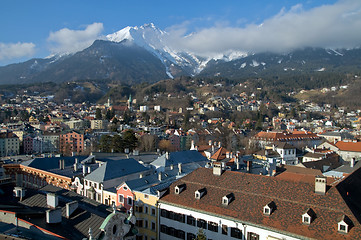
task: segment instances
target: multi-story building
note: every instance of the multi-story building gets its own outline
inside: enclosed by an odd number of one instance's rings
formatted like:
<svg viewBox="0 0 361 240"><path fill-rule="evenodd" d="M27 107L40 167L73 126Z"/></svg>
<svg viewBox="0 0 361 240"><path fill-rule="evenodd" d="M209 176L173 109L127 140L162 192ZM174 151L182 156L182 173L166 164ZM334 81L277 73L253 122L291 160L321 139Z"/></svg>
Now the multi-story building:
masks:
<svg viewBox="0 0 361 240"><path fill-rule="evenodd" d="M168 193L161 197L158 203L160 214L159 220L160 228L159 239L194 239L200 228L204 230L207 239L241 239L245 240L278 239L361 239L361 234L360 214L361 210L360 204L354 204L360 200L360 181L361 168L355 171L347 177L341 180L317 176L312 178L292 178L288 179L229 171L223 172L221 165L215 165L212 169L200 168L172 184Z"/></svg>
<svg viewBox="0 0 361 240"><path fill-rule="evenodd" d="M290 132L286 131L280 132L269 131L269 132L262 131L256 134L250 141L250 145L256 146L262 148L263 148L267 145L275 144L273 143L277 142L284 142L289 144L299 149L303 149L306 147L312 148L316 145L317 146L323 142L323 137L318 136L314 133L307 131L295 131Z"/></svg>
<svg viewBox="0 0 361 240"><path fill-rule="evenodd" d="M71 129L78 130L83 129L85 125L84 120L76 119L78 120L71 120L63 123L66 125Z"/></svg>
<svg viewBox="0 0 361 240"><path fill-rule="evenodd" d="M3 156L18 155L19 153L19 138L12 132L7 131L5 132L1 132L0 135L0 154L1 158Z"/></svg>
<svg viewBox="0 0 361 240"><path fill-rule="evenodd" d="M60 134L59 138L60 146L60 152L66 155L70 155L71 153L75 152L79 154L83 152L84 152L84 134L82 134L79 132L75 131L71 131L71 132Z"/></svg>
<svg viewBox="0 0 361 240"><path fill-rule="evenodd" d="M106 120L101 120L97 119L99 120L91 120L90 123L90 128L93 129L98 130L102 130L107 128L109 122Z"/></svg>
<svg viewBox="0 0 361 240"><path fill-rule="evenodd" d="M49 184L66 189L70 190L73 182L73 179L77 176L82 176L82 170L79 166L81 165L81 161L88 158L85 156L74 156L72 157L51 157L37 158L27 161L22 162L18 164L7 164L3 166L5 170L6 175L11 177L15 181L17 186L29 188L37 189Z"/></svg>
<svg viewBox="0 0 361 240"><path fill-rule="evenodd" d="M58 133L44 132L42 136L43 142L43 153L54 153L59 152L59 135Z"/></svg>
<svg viewBox="0 0 361 240"><path fill-rule="evenodd" d="M152 170L144 166L134 159L130 158L128 159L123 159L113 160L105 159L99 168L94 171L89 173L84 179L84 188L83 194L89 198L93 199L103 204L105 200L104 195L104 190L114 188L123 182L129 180L138 178L140 174L146 175L150 173ZM117 206L121 205L118 198L115 204ZM108 190L107 195L111 197ZM102 161L102 159L97 159L97 161ZM108 204L112 200L108 199Z"/></svg>

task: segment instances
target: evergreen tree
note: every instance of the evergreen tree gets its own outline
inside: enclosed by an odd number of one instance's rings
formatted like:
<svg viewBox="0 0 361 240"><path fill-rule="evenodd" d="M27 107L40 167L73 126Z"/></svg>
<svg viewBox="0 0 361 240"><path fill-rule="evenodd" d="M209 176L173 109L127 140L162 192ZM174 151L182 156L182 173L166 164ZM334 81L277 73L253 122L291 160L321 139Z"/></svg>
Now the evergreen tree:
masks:
<svg viewBox="0 0 361 240"><path fill-rule="evenodd" d="M102 109L98 108L97 107L95 117L97 120L101 120L102 119L102 115L101 110Z"/></svg>
<svg viewBox="0 0 361 240"><path fill-rule="evenodd" d="M207 239L205 234L202 228L199 228L198 231L196 238L196 240L206 240Z"/></svg>

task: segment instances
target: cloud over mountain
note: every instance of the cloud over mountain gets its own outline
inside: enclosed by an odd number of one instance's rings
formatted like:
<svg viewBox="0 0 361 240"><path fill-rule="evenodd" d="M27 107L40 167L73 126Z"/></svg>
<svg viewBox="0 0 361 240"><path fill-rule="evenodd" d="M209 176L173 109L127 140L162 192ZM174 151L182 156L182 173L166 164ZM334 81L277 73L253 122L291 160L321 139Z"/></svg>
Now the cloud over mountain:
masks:
<svg viewBox="0 0 361 240"><path fill-rule="evenodd" d="M55 32L51 32L47 40L50 44L50 50L54 53L73 53L84 49L89 46L97 39L99 39L100 35L103 30L103 23L94 23L89 25L83 30L73 30L66 28L61 29Z"/></svg>
<svg viewBox="0 0 361 240"><path fill-rule="evenodd" d="M280 53L303 47L349 48L359 47L361 44L361 1L357 0L342 0L332 5L323 5L306 11L301 4L293 6L291 9L283 9L276 15L263 21L263 24L250 24L244 27L236 27L216 25L210 28L205 28L186 36L187 29L186 24L182 27L177 26L174 30L170 32L168 41L175 47L179 49L183 49L205 57L213 56L232 51L261 52L269 51Z"/></svg>
<svg viewBox="0 0 361 240"><path fill-rule="evenodd" d="M24 57L32 57L35 52L35 44L31 43L20 43L22 42L14 43L1 43L0 41L0 61L5 60L16 59Z"/></svg>

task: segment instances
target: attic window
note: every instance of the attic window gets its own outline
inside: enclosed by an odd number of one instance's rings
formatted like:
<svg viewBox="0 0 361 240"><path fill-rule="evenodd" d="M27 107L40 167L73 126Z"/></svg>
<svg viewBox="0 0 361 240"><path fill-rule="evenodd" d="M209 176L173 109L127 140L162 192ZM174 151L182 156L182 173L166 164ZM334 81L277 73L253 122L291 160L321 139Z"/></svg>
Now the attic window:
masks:
<svg viewBox="0 0 361 240"><path fill-rule="evenodd" d="M312 223L311 222L311 218L308 216L303 216L303 223L308 224Z"/></svg>
<svg viewBox="0 0 361 240"><path fill-rule="evenodd" d="M265 215L270 215L271 209L266 205L265 207L264 205L263 212Z"/></svg>
<svg viewBox="0 0 361 240"><path fill-rule="evenodd" d="M341 220L342 221L338 222L338 231L339 233L343 233L347 234L348 233L350 229L353 225L352 221L345 215L343 215Z"/></svg>
<svg viewBox="0 0 361 240"><path fill-rule="evenodd" d="M232 193L225 195L222 199L222 205L227 206L231 203L234 198L234 197L233 193Z"/></svg>
<svg viewBox="0 0 361 240"><path fill-rule="evenodd" d="M199 199L203 197L204 196L206 192L206 188L201 188L203 189L200 189L196 191L195 192L195 199Z"/></svg>
<svg viewBox="0 0 361 240"><path fill-rule="evenodd" d="M184 184L180 184L182 185L177 185L175 188L175 194L179 194L185 189L186 185Z"/></svg>
<svg viewBox="0 0 361 240"><path fill-rule="evenodd" d="M340 232L347 233L348 231L348 225L346 224L338 223L338 231Z"/></svg>
<svg viewBox="0 0 361 240"><path fill-rule="evenodd" d="M273 201L269 203L263 207L263 214L265 215L269 215L267 216L271 215L271 214L276 208L276 206L274 202Z"/></svg>
<svg viewBox="0 0 361 240"><path fill-rule="evenodd" d="M196 199L200 199L200 193L199 192L195 192L195 197Z"/></svg>
<svg viewBox="0 0 361 240"><path fill-rule="evenodd" d="M302 216L302 223L305 224L309 225L313 221L316 216L316 215L312 209L310 207Z"/></svg>

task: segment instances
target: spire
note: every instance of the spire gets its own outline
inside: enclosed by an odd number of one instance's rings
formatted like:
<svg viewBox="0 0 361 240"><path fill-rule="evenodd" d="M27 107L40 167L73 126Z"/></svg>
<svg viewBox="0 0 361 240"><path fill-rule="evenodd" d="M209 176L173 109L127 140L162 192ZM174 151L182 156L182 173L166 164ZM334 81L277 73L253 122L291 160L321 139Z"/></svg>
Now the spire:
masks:
<svg viewBox="0 0 361 240"><path fill-rule="evenodd" d="M132 96L130 93L129 97L127 105L128 105L128 108L131 112L132 110Z"/></svg>
<svg viewBox="0 0 361 240"><path fill-rule="evenodd" d="M89 236L89 240L93 240L92 231L91 227L90 226L88 232Z"/></svg>

